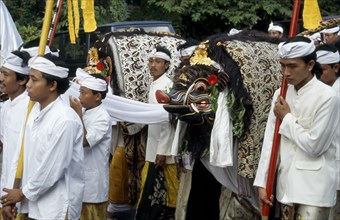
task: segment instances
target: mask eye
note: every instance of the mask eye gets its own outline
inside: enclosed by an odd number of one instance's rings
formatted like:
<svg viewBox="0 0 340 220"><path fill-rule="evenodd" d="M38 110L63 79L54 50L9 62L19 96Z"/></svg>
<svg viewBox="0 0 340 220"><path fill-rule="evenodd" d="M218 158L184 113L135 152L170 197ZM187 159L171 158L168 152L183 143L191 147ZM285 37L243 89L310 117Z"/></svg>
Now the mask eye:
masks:
<svg viewBox="0 0 340 220"><path fill-rule="evenodd" d="M202 93L206 91L207 89L207 84L205 82L199 81L195 84L194 89L194 91L200 93Z"/></svg>

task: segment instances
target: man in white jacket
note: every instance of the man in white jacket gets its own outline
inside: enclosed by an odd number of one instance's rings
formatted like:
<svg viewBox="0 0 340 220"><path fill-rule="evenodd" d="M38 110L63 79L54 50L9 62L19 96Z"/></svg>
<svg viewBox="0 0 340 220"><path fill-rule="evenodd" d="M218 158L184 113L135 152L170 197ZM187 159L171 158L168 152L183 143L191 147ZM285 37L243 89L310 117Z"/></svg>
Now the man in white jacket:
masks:
<svg viewBox="0 0 340 220"><path fill-rule="evenodd" d="M338 50L334 47L330 45L325 44L319 46L316 50L317 58L317 62L320 63L323 70L322 73L319 77L321 81L335 89L339 102L340 102L340 71L339 73L340 65L340 55ZM335 143L337 144L336 159L337 183L336 187L337 191L337 200L335 208L333 208L329 219L336 219L334 215L340 216L340 175L340 121L336 122L333 122L337 124L335 139L336 139ZM340 109L337 110L340 111Z"/></svg>
<svg viewBox="0 0 340 220"><path fill-rule="evenodd" d="M273 204L266 192L266 185L276 117L282 121L279 131L281 136L277 175L277 191L276 198L282 205L282 219L328 219L331 207L335 205L336 181L335 155L336 151L335 135L337 124L333 121L338 121L339 116L338 112L339 104L335 92L332 88L321 82L314 76L316 65L315 45L310 39L302 37L295 37L279 45L279 53L282 72L288 83L286 98L279 96L280 88L274 95L271 109L268 120L260 159L254 185L258 187L260 209L265 205Z"/></svg>
<svg viewBox="0 0 340 220"><path fill-rule="evenodd" d="M39 219L79 219L83 197L84 189L84 172L83 131L82 124L77 114L67 105L61 100L60 95L64 93L69 87L68 74L68 69L62 67L62 63L54 56L48 54L43 57L32 57L29 62L30 69L29 80L26 86L28 94L31 100L36 102L31 111L25 128L23 162L23 172L20 189L11 189L5 188L4 191L8 194L1 197L2 204L6 206L21 201L20 213L28 213L28 218Z"/></svg>
<svg viewBox="0 0 340 220"><path fill-rule="evenodd" d="M165 219L164 215L174 215L174 208L176 207L177 191L178 191L179 181L176 176L176 167L174 159L171 155L171 148L174 135L174 127L168 122L164 122L162 123L149 125L145 159L146 161L142 173L142 192L139 201L136 219L141 220ZM170 51L163 47L157 47L149 54L149 61L148 65L153 81L150 87L149 96L149 103L156 104L157 102L155 94L157 90L169 90L172 86L172 81L166 76L166 72L169 68L171 56Z"/></svg>

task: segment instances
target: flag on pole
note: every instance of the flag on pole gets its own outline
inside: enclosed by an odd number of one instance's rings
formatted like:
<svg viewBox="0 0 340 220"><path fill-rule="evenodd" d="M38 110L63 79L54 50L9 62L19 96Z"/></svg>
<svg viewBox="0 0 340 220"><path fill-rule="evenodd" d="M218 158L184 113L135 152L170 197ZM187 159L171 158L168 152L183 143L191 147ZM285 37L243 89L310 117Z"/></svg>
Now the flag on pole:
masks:
<svg viewBox="0 0 340 220"><path fill-rule="evenodd" d="M4 58L7 57L8 54L14 50L18 49L19 47L23 42L21 37L16 28L16 26L7 8L2 0L0 0L0 66L2 66Z"/></svg>
<svg viewBox="0 0 340 220"><path fill-rule="evenodd" d="M78 0L68 0L68 14L69 28L70 40L71 44L75 44L76 42L76 38L78 38L79 28L80 19L79 18L79 5ZM81 7L83 16L84 32L91 32L95 31L97 27L95 17L94 4L94 0L81 0Z"/></svg>
<svg viewBox="0 0 340 220"><path fill-rule="evenodd" d="M318 2L317 0L306 0L304 1L303 16L303 24L304 28L308 30L318 28L322 19L319 7Z"/></svg>

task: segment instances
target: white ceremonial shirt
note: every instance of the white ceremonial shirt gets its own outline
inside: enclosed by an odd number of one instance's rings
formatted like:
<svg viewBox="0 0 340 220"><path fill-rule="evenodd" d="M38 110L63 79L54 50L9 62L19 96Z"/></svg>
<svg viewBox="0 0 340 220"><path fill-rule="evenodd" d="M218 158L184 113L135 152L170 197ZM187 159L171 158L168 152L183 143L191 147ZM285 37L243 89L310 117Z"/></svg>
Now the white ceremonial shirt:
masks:
<svg viewBox="0 0 340 220"><path fill-rule="evenodd" d="M3 188L13 188L14 180L14 175L10 175L11 173L11 168L13 160L17 160L19 151L16 149L20 147L22 137L19 136L25 122L28 107L29 99L27 92L23 92L13 100L9 99L3 104L1 112L1 120L0 127L1 135L1 140L3 144L2 161L1 185L1 196L8 194L2 191Z"/></svg>
<svg viewBox="0 0 340 220"><path fill-rule="evenodd" d="M175 163L174 158L171 154L171 148L174 137L174 127L168 122L164 122L156 124L150 124L148 128L148 134L146 152L146 161L152 162L154 163L156 159L156 155L163 155L167 156L166 159L166 164L171 164ZM153 82L150 87L149 96L148 102L152 104L158 104L155 94L156 90L162 90L167 92L172 86L172 81L164 74Z"/></svg>
<svg viewBox="0 0 340 220"><path fill-rule="evenodd" d="M90 146L84 147L85 175L85 186L83 202L92 203L99 203L104 202L108 200L109 180L109 159L111 144L112 125L110 116L101 104L95 108L87 110L83 113L83 120L87 133L86 138Z"/></svg>
<svg viewBox="0 0 340 220"><path fill-rule="evenodd" d="M337 124L333 122L338 121L338 112L339 104L334 89L314 78L296 92L294 85L288 85L286 100L291 110L282 121L279 132L281 136L278 167L277 192L276 198L283 204L290 204L294 203L322 207L333 207L336 201L336 175L335 160L336 146L334 137ZM266 188L267 177L274 132L275 122L275 117L273 111L274 102L279 94L280 90L277 90L274 95L271 109L267 123L261 155L254 185Z"/></svg>
<svg viewBox="0 0 340 220"><path fill-rule="evenodd" d="M337 180L337 184L336 189L339 190L340 190L340 121L338 121L337 124L336 132L335 137L335 141L337 149L336 150L336 164ZM340 77L338 77L334 84L332 86L335 90L337 98L338 98L340 104ZM340 115L340 108L338 108L338 111Z"/></svg>
<svg viewBox="0 0 340 220"><path fill-rule="evenodd" d="M22 202L19 213L29 213L29 218L40 219L65 219L66 211L68 214L68 219L79 219L81 210L84 190L84 167L83 138L83 128L80 119L73 109L63 103L59 96L55 101L50 104L40 111L40 106L37 102L32 109L26 126L24 142L24 165L22 181L22 191L27 199L26 203Z"/></svg>

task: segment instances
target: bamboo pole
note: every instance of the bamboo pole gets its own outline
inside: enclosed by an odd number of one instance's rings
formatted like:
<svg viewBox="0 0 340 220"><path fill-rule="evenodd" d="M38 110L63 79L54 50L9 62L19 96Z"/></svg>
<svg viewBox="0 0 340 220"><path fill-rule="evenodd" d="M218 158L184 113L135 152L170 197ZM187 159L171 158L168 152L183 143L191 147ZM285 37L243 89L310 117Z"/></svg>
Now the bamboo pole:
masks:
<svg viewBox="0 0 340 220"><path fill-rule="evenodd" d="M45 13L42 30L40 39L39 46L38 54L39 56L43 56L45 52L45 48L47 43L47 40L51 22L53 8L54 6L54 0L46 0L46 4Z"/></svg>
<svg viewBox="0 0 340 220"><path fill-rule="evenodd" d="M269 201L273 190L276 170L277 156L278 156L280 141L280 137L279 130L281 122L279 119L276 119L274 132L274 136L273 141L271 154L269 167L268 172L268 177L266 186L266 190ZM297 28L299 13L300 5L301 1L299 0L294 0L294 4L292 13L292 17L290 25L289 33L289 37L291 37L295 36L297 32ZM281 87L280 94L284 99L286 97L287 87L288 87L287 82L284 75L282 77ZM264 220L268 219L270 208L266 203L263 207L262 212L262 219Z"/></svg>

